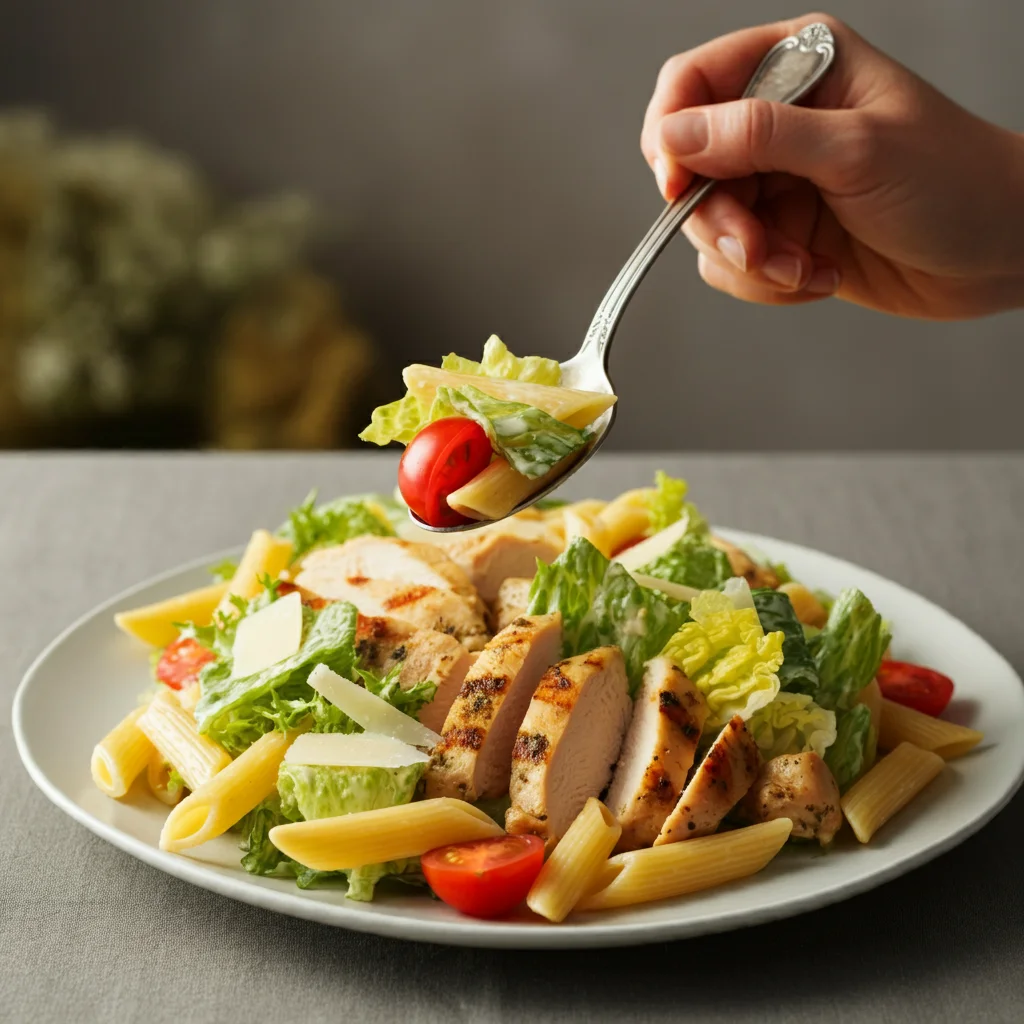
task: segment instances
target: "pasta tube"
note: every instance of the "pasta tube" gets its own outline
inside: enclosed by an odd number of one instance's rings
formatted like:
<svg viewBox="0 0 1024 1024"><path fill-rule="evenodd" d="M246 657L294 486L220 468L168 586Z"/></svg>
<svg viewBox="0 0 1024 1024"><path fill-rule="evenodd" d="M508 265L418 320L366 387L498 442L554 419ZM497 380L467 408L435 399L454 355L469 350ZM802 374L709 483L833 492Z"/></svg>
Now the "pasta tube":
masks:
<svg viewBox="0 0 1024 1024"><path fill-rule="evenodd" d="M706 889L752 875L767 865L779 851L789 837L793 824L787 817L701 838L623 853L610 859L607 866L617 872L608 884L583 899L576 907L580 910L603 910L673 897Z"/></svg>
<svg viewBox="0 0 1024 1024"><path fill-rule="evenodd" d="M598 520L597 516L582 509L569 507L564 510L563 518L564 534L564 543L566 547L575 539L579 537L588 541L608 558L610 550L605 530Z"/></svg>
<svg viewBox="0 0 1024 1024"><path fill-rule="evenodd" d="M215 742L200 734L195 720L189 712L183 709L170 691L163 691L156 696L138 719L138 726L164 758L182 777L193 792L230 763L230 755Z"/></svg>
<svg viewBox="0 0 1024 1024"><path fill-rule="evenodd" d="M226 581L195 590L155 603L115 614L115 624L124 632L154 647L165 647L179 637L179 631L175 623L192 622L198 625L208 625L212 620L213 615L229 586Z"/></svg>
<svg viewBox="0 0 1024 1024"><path fill-rule="evenodd" d="M235 611L230 597L238 597L248 600L258 595L263 588L260 578L264 575L276 580L289 563L292 551L291 542L273 537L267 530L255 530L252 535L233 578L217 607L217 612L230 615Z"/></svg>
<svg viewBox="0 0 1024 1024"><path fill-rule="evenodd" d="M344 870L394 860L418 856L439 846L500 835L504 830L482 811L463 801L452 798L432 798L408 804L333 817L276 826L268 833L272 843L287 856L312 869L322 871Z"/></svg>
<svg viewBox="0 0 1024 1024"><path fill-rule="evenodd" d="M634 489L621 494L601 510L597 517L597 523L602 529L610 551L615 552L629 542L645 535L650 527L650 518L648 506L649 489Z"/></svg>
<svg viewBox="0 0 1024 1024"><path fill-rule="evenodd" d="M160 848L172 852L178 852L199 845L224 833L276 790L279 767L294 735L275 731L264 735L234 760L187 797L170 813L161 832Z"/></svg>
<svg viewBox="0 0 1024 1024"><path fill-rule="evenodd" d="M154 751L153 745L137 723L147 708L139 706L128 715L95 746L91 760L91 771L94 782L101 791L112 798L119 798L125 796L135 780L146 768Z"/></svg>
<svg viewBox="0 0 1024 1024"><path fill-rule="evenodd" d="M597 798L591 797L556 846L534 883L527 897L527 904L531 910L555 923L561 923L584 894L594 888L622 831L621 827L605 806Z"/></svg>
<svg viewBox="0 0 1024 1024"><path fill-rule="evenodd" d="M946 760L963 755L979 743L984 737L983 733L927 715L883 698L879 734L879 745L884 749L893 750L905 741L922 749L934 752Z"/></svg>
<svg viewBox="0 0 1024 1024"><path fill-rule="evenodd" d="M910 801L941 773L945 763L938 754L924 750L904 741L853 785L841 800L842 809L860 843L867 843L879 828Z"/></svg>
<svg viewBox="0 0 1024 1024"><path fill-rule="evenodd" d="M146 770L147 785L152 795L165 804L172 807L179 803L184 795L184 787L178 787L173 793L169 788L169 780L171 767L159 752L154 749Z"/></svg>

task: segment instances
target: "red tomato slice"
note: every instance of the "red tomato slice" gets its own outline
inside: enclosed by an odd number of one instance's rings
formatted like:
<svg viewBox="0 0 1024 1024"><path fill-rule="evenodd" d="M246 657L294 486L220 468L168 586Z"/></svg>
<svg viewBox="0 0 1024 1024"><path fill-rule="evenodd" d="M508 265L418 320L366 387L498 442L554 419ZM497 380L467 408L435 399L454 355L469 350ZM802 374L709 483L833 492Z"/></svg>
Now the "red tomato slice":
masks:
<svg viewBox="0 0 1024 1024"><path fill-rule="evenodd" d="M484 429L474 421L460 417L450 417L435 421L422 429L407 446L400 462L398 476L399 488L404 499L414 513L430 526L450 526L468 522L467 518L452 510L447 503L448 495L473 479L490 463L492 456L490 441Z"/></svg>
<svg viewBox="0 0 1024 1024"><path fill-rule="evenodd" d="M934 670L910 663L888 660L882 662L876 677L883 696L887 699L935 717L939 716L950 702L954 689L954 683L950 678Z"/></svg>
<svg viewBox="0 0 1024 1024"><path fill-rule="evenodd" d="M493 918L507 914L524 900L541 869L544 858L544 843L539 837L531 835L504 835L497 837L441 847L428 852L421 859L422 871L430 887L438 897L464 914L482 918Z"/></svg>
<svg viewBox="0 0 1024 1024"><path fill-rule="evenodd" d="M192 638L179 638L167 647L162 654L156 666L155 674L157 679L172 689L180 690L189 686L198 680L199 672L204 665L216 658L215 654Z"/></svg>

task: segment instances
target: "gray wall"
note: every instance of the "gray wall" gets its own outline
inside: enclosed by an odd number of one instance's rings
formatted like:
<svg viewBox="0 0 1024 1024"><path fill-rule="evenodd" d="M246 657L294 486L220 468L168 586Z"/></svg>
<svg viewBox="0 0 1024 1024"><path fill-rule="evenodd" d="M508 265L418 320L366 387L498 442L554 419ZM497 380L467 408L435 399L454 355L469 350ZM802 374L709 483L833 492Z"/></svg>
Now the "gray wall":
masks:
<svg viewBox="0 0 1024 1024"><path fill-rule="evenodd" d="M796 14L800 8L770 0L700 3L591 0L382 0L183 0L160 4L135 0L36 0L13 11L8 0L0 51L0 104L45 103L72 128L132 127L197 156L222 186L238 194L296 184L310 189L331 216L321 258L342 278L354 308L385 347L395 380L403 362L432 359L451 348L471 354L495 331L516 350L564 356L574 350L604 289L661 206L637 143L642 113L660 63L673 53L745 24ZM619 332L612 367L623 405L613 443L622 448L1020 448L1024 442L1022 313L953 325L894 320L834 302L796 310L760 309L720 296L701 284L687 243L678 240L649 276ZM1024 5L1014 0L837 0L829 9L977 113L1024 130L1024 93L1020 41L1024 33Z"/></svg>

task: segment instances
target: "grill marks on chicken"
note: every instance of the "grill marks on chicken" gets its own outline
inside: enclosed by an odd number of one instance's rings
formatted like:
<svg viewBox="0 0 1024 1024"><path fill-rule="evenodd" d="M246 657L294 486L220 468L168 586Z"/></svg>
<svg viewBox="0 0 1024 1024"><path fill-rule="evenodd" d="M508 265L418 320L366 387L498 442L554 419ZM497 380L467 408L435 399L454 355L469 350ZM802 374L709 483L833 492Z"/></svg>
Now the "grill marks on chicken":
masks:
<svg viewBox="0 0 1024 1024"><path fill-rule="evenodd" d="M704 696L673 662L666 658L655 658L647 664L643 681L636 700L632 718L605 803L623 828L617 850L624 851L652 845L680 797L693 761L708 710Z"/></svg>
<svg viewBox="0 0 1024 1024"><path fill-rule="evenodd" d="M618 647L603 647L558 663L547 671L537 687L514 744L509 792L512 804L506 815L506 830L511 833L533 833L552 843L563 835L590 796L598 796L606 788L632 712L623 657Z"/></svg>
<svg viewBox="0 0 1024 1024"><path fill-rule="evenodd" d="M467 674L443 724L442 737L433 752L426 774L426 796L431 797L449 796L471 801L499 797L508 792L513 750L517 732L540 680L546 669L559 657L562 641L561 616L556 613L551 615L520 617L499 633L486 645Z"/></svg>
<svg viewBox="0 0 1024 1024"><path fill-rule="evenodd" d="M665 822L653 845L659 845L712 834L727 814L751 787L761 768L760 752L740 716L736 715L723 728L682 793L676 806Z"/></svg>

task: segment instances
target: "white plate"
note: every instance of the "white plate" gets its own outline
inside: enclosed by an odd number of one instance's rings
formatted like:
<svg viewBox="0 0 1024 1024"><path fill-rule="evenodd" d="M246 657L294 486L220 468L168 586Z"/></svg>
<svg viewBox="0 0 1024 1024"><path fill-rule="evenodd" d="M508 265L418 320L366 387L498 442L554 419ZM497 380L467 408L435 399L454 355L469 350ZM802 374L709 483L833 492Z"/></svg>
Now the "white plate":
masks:
<svg viewBox="0 0 1024 1024"><path fill-rule="evenodd" d="M1024 686L1009 664L979 636L937 606L878 575L822 553L755 535L724 531L729 538L785 561L796 577L835 592L847 585L861 588L894 625L896 653L903 658L932 665L956 679L957 691L947 717L984 731L987 739L974 752L951 763L926 792L879 832L868 847L858 845L847 828L828 854L810 848L786 849L759 876L681 899L599 914L583 914L555 927L523 913L517 920L490 923L465 918L421 894L391 895L367 905L347 901L340 890L300 891L291 881L250 876L239 867L236 839L225 836L185 856L160 852L157 844L166 809L138 787L120 803L102 796L92 785L88 763L94 743L129 710L148 683L148 651L114 628L112 612L167 597L208 582L204 567L217 560L215 555L139 586L106 603L70 627L44 651L25 676L14 702L13 724L20 755L35 782L55 804L99 836L153 866L211 891L275 911L385 936L473 946L518 947L594 947L661 941L749 925L811 910L877 886L933 858L975 832L1006 804L1024 777Z"/></svg>

